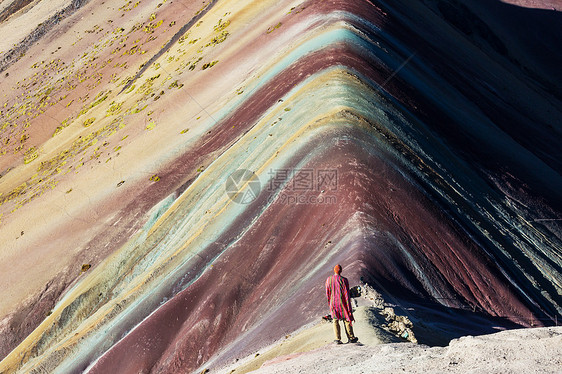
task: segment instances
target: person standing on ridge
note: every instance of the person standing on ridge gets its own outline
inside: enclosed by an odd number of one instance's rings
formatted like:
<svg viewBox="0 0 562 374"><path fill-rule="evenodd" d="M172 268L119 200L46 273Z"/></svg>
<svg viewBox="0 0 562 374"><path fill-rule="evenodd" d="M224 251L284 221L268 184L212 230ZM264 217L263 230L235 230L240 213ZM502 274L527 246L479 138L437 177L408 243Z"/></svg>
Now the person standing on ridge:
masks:
<svg viewBox="0 0 562 374"><path fill-rule="evenodd" d="M348 340L350 343L354 343L358 341L358 338L354 336L352 324L354 320L349 292L349 284L347 278L341 276L342 267L339 264L334 267L334 275L327 278L325 288L330 308L330 312L333 319L334 327L336 338L335 342L342 345L340 327L339 321L343 319Z"/></svg>

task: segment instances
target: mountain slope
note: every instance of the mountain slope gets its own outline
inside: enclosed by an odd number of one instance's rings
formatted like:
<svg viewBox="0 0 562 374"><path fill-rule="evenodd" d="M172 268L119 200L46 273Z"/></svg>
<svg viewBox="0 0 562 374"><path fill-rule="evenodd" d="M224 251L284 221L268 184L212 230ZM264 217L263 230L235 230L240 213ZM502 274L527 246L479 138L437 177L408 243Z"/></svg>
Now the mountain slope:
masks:
<svg viewBox="0 0 562 374"><path fill-rule="evenodd" d="M115 6L98 0L81 4L37 39L20 41L26 55L4 60L0 193L3 250L0 259L2 283L0 311L1 371L118 372L187 372L211 360L219 365L270 343L325 314L323 283L334 263L341 263L351 283L368 282L412 319L420 342L445 345L453 337L494 331L494 326L515 327L553 324L561 315L561 124L560 15L554 11L522 8L493 1L260 1L224 0L184 2L164 1L157 3L125 1ZM1 23L4 28L26 15L24 8Z"/></svg>

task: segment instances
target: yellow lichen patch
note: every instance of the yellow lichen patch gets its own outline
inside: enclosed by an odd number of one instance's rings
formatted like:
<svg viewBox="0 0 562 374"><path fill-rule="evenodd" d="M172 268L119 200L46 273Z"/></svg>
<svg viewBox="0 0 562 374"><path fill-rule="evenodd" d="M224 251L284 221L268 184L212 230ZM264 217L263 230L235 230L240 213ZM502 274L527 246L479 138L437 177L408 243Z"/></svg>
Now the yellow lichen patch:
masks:
<svg viewBox="0 0 562 374"><path fill-rule="evenodd" d="M91 267L91 265L89 264L83 264L81 268L81 273L88 271Z"/></svg>
<svg viewBox="0 0 562 374"><path fill-rule="evenodd" d="M145 94L150 94L152 88L151 88L154 83L154 81L160 77L160 74L158 74L154 76L146 79L144 83L138 88L136 92L138 93Z"/></svg>
<svg viewBox="0 0 562 374"><path fill-rule="evenodd" d="M218 63L218 60L216 60L205 64L202 66L202 70L205 70L212 67Z"/></svg>
<svg viewBox="0 0 562 374"><path fill-rule="evenodd" d="M267 34L268 34L274 31L280 27L281 27L282 23L280 22L274 26L269 27L267 30Z"/></svg>
<svg viewBox="0 0 562 374"><path fill-rule="evenodd" d="M227 31L222 31L220 35L213 37L210 42L205 45L205 47L216 45L221 43L224 42L227 38L229 34L229 32Z"/></svg>
<svg viewBox="0 0 562 374"><path fill-rule="evenodd" d="M123 52L122 55L134 55L136 53L141 51L140 46L138 45L133 45L131 48Z"/></svg>
<svg viewBox="0 0 562 374"><path fill-rule="evenodd" d="M150 22L149 24L144 27L143 31L149 34L150 34L154 33L155 29L162 25L163 21L164 20L161 20L156 23L154 23Z"/></svg>
<svg viewBox="0 0 562 374"><path fill-rule="evenodd" d="M31 162L37 158L39 156L38 151L36 147L31 147L25 152L24 157L24 163L27 164Z"/></svg>
<svg viewBox="0 0 562 374"><path fill-rule="evenodd" d="M98 141L111 135L124 125L120 116L114 120L109 124L98 130L77 139L73 143L70 148L64 150L54 157L41 163L37 169L37 173L27 181L11 191L9 194L0 199L0 205L10 201L14 201L14 211L41 195L45 190L54 188L59 183L55 178L58 174L66 174L72 166L65 172L63 173L63 167L72 159L78 155L83 153L90 147L98 143ZM98 159L101 155L101 148L99 145L93 152L89 159ZM83 156L76 165L75 170L84 165ZM24 195L28 195L25 199L21 199ZM110 144L105 141L104 146Z"/></svg>
<svg viewBox="0 0 562 374"><path fill-rule="evenodd" d="M222 17L214 27L213 26L214 31L219 32L220 32L230 25L230 20L223 22Z"/></svg>
<svg viewBox="0 0 562 374"><path fill-rule="evenodd" d="M93 118L90 118L84 121L83 124L84 127L88 127L92 124L93 124L96 118L95 117L91 117Z"/></svg>
<svg viewBox="0 0 562 374"><path fill-rule="evenodd" d="M142 107L138 106L134 109L129 109L127 112L127 114L136 114L142 111L148 107L148 104L147 104Z"/></svg>
<svg viewBox="0 0 562 374"><path fill-rule="evenodd" d="M183 84L178 82L177 80L175 81L168 86L168 89L176 88L180 89L179 88L183 87Z"/></svg>
<svg viewBox="0 0 562 374"><path fill-rule="evenodd" d="M179 44L181 44L185 42L185 40L189 38L190 33L188 31L187 33L180 37L178 41Z"/></svg>
<svg viewBox="0 0 562 374"><path fill-rule="evenodd" d="M190 70L194 70L199 62L204 58L200 57L193 62L188 62L189 67L187 68Z"/></svg>
<svg viewBox="0 0 562 374"><path fill-rule="evenodd" d="M306 9L306 6L301 6L299 7L293 7L289 10L287 14L297 14L301 12L305 9Z"/></svg>
<svg viewBox="0 0 562 374"><path fill-rule="evenodd" d="M94 101L87 105L83 107L81 111L79 112L78 117L88 112L88 111L101 103L106 100L109 95L110 91L106 93L102 90L94 99Z"/></svg>
<svg viewBox="0 0 562 374"><path fill-rule="evenodd" d="M131 92L135 89L136 86L134 84L132 85L123 93L127 94Z"/></svg>
<svg viewBox="0 0 562 374"><path fill-rule="evenodd" d="M142 120L146 117L146 130L156 129L158 119L152 120L153 112L147 103L157 99L164 100L166 89L183 88L182 79L167 81L163 79L156 81L157 76L136 86L132 84L124 93L133 94L141 84L140 99L130 103L124 98L121 102L113 101L108 87L123 86L132 81L136 75L127 64L126 57L117 57L123 54L135 55L158 48L154 42L149 49L144 46L163 30L155 30L162 25L172 27L178 26L175 21L163 18L155 8L145 14L143 22L136 24L131 30L134 20L129 26L106 29L112 20L96 25L90 24L87 31L76 32L75 38L78 42L86 32L94 42L90 46L83 40L84 49L76 53L74 58L63 61L59 59L40 61L30 61L33 65L30 74L13 87L20 92L0 104L3 108L0 124L1 135L0 154L8 154L13 151L23 153L23 163L30 163L39 158L39 147L41 151L41 164L36 160L36 167L40 172L36 176L29 178L20 190L11 195L14 206L20 206L42 194L43 190L53 188L65 173L75 171L85 164L92 163L91 159L99 157L101 150L106 150L109 158L111 150L118 151L122 148L103 140L124 127L131 120L126 116L136 114L147 108L138 122L142 126ZM230 24L227 12L195 48L186 45L191 33L186 33L178 42L186 48L170 54L160 60L163 68L167 66L163 61L181 66L182 70L195 70L204 55L195 55L195 49L220 43L228 36L227 28ZM56 135L70 125L77 126L74 130L82 133L82 137L75 139L50 140L56 143L70 141L59 154L49 152L50 147L37 146L29 148L31 140L24 132L34 134L33 126L45 115L52 117L57 104L63 110L54 118L65 119L61 122L41 121L49 125L46 129ZM117 5L122 13L135 9L142 1L120 0ZM200 37L195 38L192 30L190 44L200 41ZM5 202L10 195L6 190L0 203ZM218 61L206 63L204 69L214 66ZM117 117L117 121L105 126L103 125ZM207 9L210 4L203 4L201 10ZM93 132L84 137L84 132ZM205 21L209 27L213 23ZM180 133L187 133L187 128Z"/></svg>
<svg viewBox="0 0 562 374"><path fill-rule="evenodd" d="M1 199L0 200L0 205L4 204L7 200L8 201L12 200L24 194L27 187L27 182L25 182L20 185L12 190L9 194Z"/></svg>
<svg viewBox="0 0 562 374"><path fill-rule="evenodd" d="M57 127L54 132L53 137L60 133L63 129L69 126L72 121L72 118L68 118L64 120L63 120L60 126Z"/></svg>
<svg viewBox="0 0 562 374"><path fill-rule="evenodd" d="M121 110L123 103L121 102L119 103L114 101L110 103L109 107L106 112L106 116L116 115L120 113L122 109Z"/></svg>
<svg viewBox="0 0 562 374"><path fill-rule="evenodd" d="M127 1L129 2L119 8L119 10L126 12L127 12L137 7L141 2L142 1L138 1L133 4L133 2L131 1Z"/></svg>

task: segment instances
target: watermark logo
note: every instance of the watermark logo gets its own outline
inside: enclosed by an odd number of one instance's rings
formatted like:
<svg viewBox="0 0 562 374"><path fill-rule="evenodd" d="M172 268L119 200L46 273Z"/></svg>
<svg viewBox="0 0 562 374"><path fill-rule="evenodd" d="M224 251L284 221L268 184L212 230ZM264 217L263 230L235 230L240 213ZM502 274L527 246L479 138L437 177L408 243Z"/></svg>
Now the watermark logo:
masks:
<svg viewBox="0 0 562 374"><path fill-rule="evenodd" d="M338 173L336 169L309 169L270 169L268 173L269 177L266 188L271 203L292 205L325 204L337 204L337 197L333 193L338 190ZM239 169L229 176L226 182L226 192L231 200L240 204L248 204L256 200L261 192L261 182L255 173L245 169Z"/></svg>
<svg viewBox="0 0 562 374"><path fill-rule="evenodd" d="M282 187L293 192L318 191L337 191L338 186L337 181L338 175L336 169L279 169L271 170L268 173L270 177L268 185L268 191L274 191L279 189Z"/></svg>
<svg viewBox="0 0 562 374"><path fill-rule="evenodd" d="M233 202L240 204L248 204L254 201L258 197L261 190L261 184L259 179L255 173L246 169L239 169L228 177L225 185L226 193Z"/></svg>
<svg viewBox="0 0 562 374"><path fill-rule="evenodd" d="M303 194L282 192L273 203L287 205L332 205L337 204L337 197L334 195L319 195L319 196Z"/></svg>

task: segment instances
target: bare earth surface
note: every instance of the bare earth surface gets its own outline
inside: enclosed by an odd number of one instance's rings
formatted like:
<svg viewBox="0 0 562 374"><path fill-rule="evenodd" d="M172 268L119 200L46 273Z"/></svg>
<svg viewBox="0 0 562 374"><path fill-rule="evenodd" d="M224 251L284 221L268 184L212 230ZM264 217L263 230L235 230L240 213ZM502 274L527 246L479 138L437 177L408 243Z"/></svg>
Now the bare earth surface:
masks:
<svg viewBox="0 0 562 374"><path fill-rule="evenodd" d="M562 366L562 326L556 327L506 330L491 334L476 336L466 336L451 340L447 346L436 346L432 347L398 338L386 328L385 320L381 315L384 302L378 294L371 298L372 292L359 298L353 299L356 306L354 310L354 331L359 340L356 344L347 342L344 333L342 337L344 344L338 345L333 341L334 337L331 323L325 321L314 323L247 357L236 361L218 371L222 374L263 373L261 374L302 373L310 374L341 373L357 374L365 373L493 373L560 373Z"/></svg>
<svg viewBox="0 0 562 374"><path fill-rule="evenodd" d="M409 343L396 343L373 346L348 344L340 345L331 344L306 353L283 356L265 363L260 369L252 372L258 374L293 373L322 374L332 372L356 374L365 373L476 373L559 373L562 367L562 327L502 331L495 334L474 337L469 336L454 340L446 347L431 347Z"/></svg>
<svg viewBox="0 0 562 374"><path fill-rule="evenodd" d="M379 363L411 371L434 355L445 358L434 370L462 367L488 354L516 366L512 353L481 348L479 339L453 340L511 329L555 326L562 318L562 17L553 0L329 0L0 0L0 373L172 374L213 371L235 363L251 371L280 356L302 353L302 372L313 372L318 360L348 361L338 354L351 354L348 367ZM324 281L338 262L352 285L369 285L388 300L386 305L357 305L357 332L364 346L330 347L332 328L319 322L326 309ZM548 367L550 350L523 346L520 359L541 361L531 368ZM396 343L396 335L430 346L452 346L438 349ZM452 357L468 345L479 354ZM237 178L246 169L259 183ZM267 365L290 365L291 360Z"/></svg>

